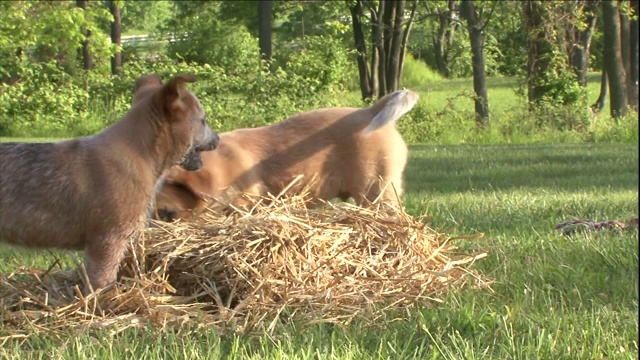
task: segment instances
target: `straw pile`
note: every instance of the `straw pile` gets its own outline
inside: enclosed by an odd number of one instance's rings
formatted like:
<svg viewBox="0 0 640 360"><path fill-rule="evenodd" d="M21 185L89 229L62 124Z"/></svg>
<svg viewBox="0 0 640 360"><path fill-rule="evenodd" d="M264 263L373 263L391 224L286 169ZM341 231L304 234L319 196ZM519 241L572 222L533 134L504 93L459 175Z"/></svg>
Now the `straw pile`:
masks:
<svg viewBox="0 0 640 360"><path fill-rule="evenodd" d="M429 228L423 218L414 218L401 210L391 211L380 202L362 208L348 203L328 204L316 209L307 209L303 196L270 198L270 204L260 204L248 211L236 209L226 217L211 209L194 222L154 223L157 227L146 230L138 241L133 242L121 268L118 286L87 297L82 296L78 286L82 281L81 270L36 271L24 269L0 276L0 319L4 324L0 329L0 344L10 339L22 339L39 331L62 334L70 329L107 328L114 334L128 327L151 323L160 325L231 326L235 331L272 330L279 320L303 319L306 323L321 322L344 323L356 316L380 316L385 309L427 304L437 300L449 285L479 278L467 267L487 254L455 255L450 235Z"/></svg>

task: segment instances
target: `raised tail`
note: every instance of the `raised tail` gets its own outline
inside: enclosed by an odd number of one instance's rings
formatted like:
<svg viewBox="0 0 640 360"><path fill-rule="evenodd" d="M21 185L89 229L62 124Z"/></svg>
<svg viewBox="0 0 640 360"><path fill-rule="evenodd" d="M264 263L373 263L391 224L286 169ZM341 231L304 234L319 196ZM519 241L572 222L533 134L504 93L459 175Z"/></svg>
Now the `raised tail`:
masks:
<svg viewBox="0 0 640 360"><path fill-rule="evenodd" d="M389 124L395 122L414 107L419 98L418 93L405 89L403 90L398 90L385 96L372 105L370 109L377 113L376 114L369 125L365 130L365 134L370 133Z"/></svg>

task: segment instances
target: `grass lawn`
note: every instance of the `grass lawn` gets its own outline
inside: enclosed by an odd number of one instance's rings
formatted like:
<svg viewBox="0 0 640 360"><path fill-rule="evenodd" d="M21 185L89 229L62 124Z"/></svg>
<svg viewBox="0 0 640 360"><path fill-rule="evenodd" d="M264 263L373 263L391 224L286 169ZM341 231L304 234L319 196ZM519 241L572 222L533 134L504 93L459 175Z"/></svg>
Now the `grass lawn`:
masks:
<svg viewBox="0 0 640 360"><path fill-rule="evenodd" d="M278 326L274 335L245 336L226 333L205 327L179 333L154 329L132 329L113 335L101 330L71 337L62 344L43 336L19 346L10 342L0 348L0 356L12 359L60 358L71 359L99 358L192 359L196 358L289 359L334 358L349 359L638 359L638 231L605 231L564 236L552 228L556 223L576 217L592 220L627 220L638 215L638 144L607 144L516 145L412 145L406 175L406 205L409 212L415 214L425 211L432 216L431 226L456 227L457 234L484 233L484 239L458 241L464 250L488 250L489 257L475 265L485 278L494 281L490 289L469 287L452 289L441 304L417 309L409 313L389 312L385 318L373 323L356 321L345 328L321 323L301 330L295 323ZM48 252L31 252L1 247L0 272L6 272L18 266L46 266L54 261Z"/></svg>
<svg viewBox="0 0 640 360"><path fill-rule="evenodd" d="M450 104L461 110L474 111L473 94L473 80L468 78L434 81L414 85L415 90L419 91L422 96L428 98L429 104L433 104L433 108L441 111ZM526 91L524 97L516 96L516 92L523 84L523 80L516 77L500 77L496 76L487 78L487 86L490 110L495 115L499 115L509 111L516 109L522 108L523 99L526 99ZM593 72L588 75L587 93L589 104L593 104L597 99L599 95L601 74ZM609 114L609 104L608 100L600 114Z"/></svg>

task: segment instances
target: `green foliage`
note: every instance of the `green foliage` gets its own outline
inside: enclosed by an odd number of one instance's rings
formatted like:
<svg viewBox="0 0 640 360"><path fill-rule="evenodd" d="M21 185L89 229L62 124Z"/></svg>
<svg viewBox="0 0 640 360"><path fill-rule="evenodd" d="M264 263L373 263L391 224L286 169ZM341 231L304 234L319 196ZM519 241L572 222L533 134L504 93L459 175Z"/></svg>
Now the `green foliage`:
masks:
<svg viewBox="0 0 640 360"><path fill-rule="evenodd" d="M421 97L410 113L406 114L403 118L399 120L397 127L405 140L410 143L429 143L442 142L444 137L449 136L449 129L456 129L455 131L461 133L465 133L468 127L473 126L472 122L466 122L464 118L465 113L454 110L448 106L439 111L429 101L429 93L421 93Z"/></svg>
<svg viewBox="0 0 640 360"><path fill-rule="evenodd" d="M13 85L9 85L5 83L0 83L0 101L3 105L0 109L0 133L8 135L37 134L54 134L59 136L65 133L65 122L77 118L77 114L87 112L87 94L71 84L74 79L59 68L53 61L47 63L36 63L21 69L23 80Z"/></svg>
<svg viewBox="0 0 640 360"><path fill-rule="evenodd" d="M457 36L451 45L449 56L449 67L451 78L467 78L473 76L471 48L468 36L465 32L465 36ZM498 74L498 70L499 64L498 59L502 54L498 40L492 34L486 34L484 45L485 69L487 76L492 76Z"/></svg>
<svg viewBox="0 0 640 360"><path fill-rule="evenodd" d="M627 115L620 119L613 119L608 115L601 118L595 118L589 128L589 133L591 136L591 140L595 142L613 142L636 143L640 142L639 138L640 128L639 130L638 114L634 112L630 109Z"/></svg>
<svg viewBox="0 0 640 360"><path fill-rule="evenodd" d="M497 62L497 69L499 74L507 76L523 76L526 74L528 34L524 23L521 16L522 10L521 11L522 2L513 1L497 1L495 11L486 33L494 37L497 45L494 49L487 49L487 52L493 52L498 48L500 53L494 55Z"/></svg>
<svg viewBox="0 0 640 360"><path fill-rule="evenodd" d="M103 75L94 71L84 71L81 76L71 76L54 62L30 64L22 69L23 79L15 84L0 84L0 100L4 105L0 110L0 136L78 136L96 133L119 118L130 108L133 95L133 85L136 78L144 74L155 73L167 78L178 73L192 73L201 77L206 74L211 79L222 71L215 72L209 65L201 66L183 63L176 63L166 58L162 58L158 61L139 60L131 61L120 76ZM206 76L202 83L207 83Z"/></svg>
<svg viewBox="0 0 640 360"><path fill-rule="evenodd" d="M5 104L0 110L0 136L77 136L95 133L119 118L129 109L133 95L133 84L136 78L144 74L155 73L166 79L178 73L191 73L198 76L199 81L191 87L201 99L211 125L219 131L226 131L242 127L255 127L282 120L294 113L320 107L340 104L338 94L344 93L344 84L347 80L349 53L337 46L321 47L325 42L310 36L306 49L291 51L282 57L283 66L272 73L266 68L250 67L239 68L237 72L230 72L221 67L182 61L176 61L164 56L151 60L144 58L130 58L121 76L103 75L94 71L84 72L82 76L71 76L53 62L31 64L23 70L25 78L14 85L0 84L0 100Z"/></svg>
<svg viewBox="0 0 640 360"><path fill-rule="evenodd" d="M340 39L344 45L352 45L353 39L353 33L351 27L351 18L349 15L349 8L346 1L311 1L307 2L287 1L274 1L274 12L275 16L274 23L274 36L276 40L286 43L296 40L302 41L308 36L323 36L330 37L334 39Z"/></svg>
<svg viewBox="0 0 640 360"><path fill-rule="evenodd" d="M171 36L175 38L167 47L167 53L170 58L203 64L214 64L236 73L241 73L249 68L256 69L258 66L259 52L256 39L249 33L246 27L235 24L224 23L219 20L221 3L217 2L178 2L174 4L179 10L178 16L170 18L162 30L163 36ZM183 21L188 17L189 21Z"/></svg>
<svg viewBox="0 0 640 360"><path fill-rule="evenodd" d="M423 87L426 84L442 81L444 77L427 66L425 62L420 60L416 60L410 53L407 53L403 63L401 82L400 86L412 89Z"/></svg>
<svg viewBox="0 0 640 360"><path fill-rule="evenodd" d="M172 6L170 1L129 0L125 0L121 9L121 26L123 34L154 34L158 32L161 27L172 15Z"/></svg>
<svg viewBox="0 0 640 360"><path fill-rule="evenodd" d="M73 1L43 2L1 2L0 53L7 56L0 58L0 99L4 105L0 112L0 135L45 136L49 135L74 136L95 133L123 115L131 105L133 81L140 75L155 72L167 78L181 72L196 73L200 80L193 87L202 100L213 126L222 131L269 124L301 111L328 106L363 106L357 93L358 83L347 2L274 2L274 58L269 66L259 62L257 34L257 2L149 2L123 1L123 29L151 32L153 38L142 48L125 46L123 74L118 77L109 76L109 57L112 51L107 34L111 16L102 2L89 2L87 12L79 10ZM588 109L587 91L577 85L575 75L566 67L566 55L558 46L549 54L552 66L535 83L546 91L539 101L529 108L521 87L520 98L514 96L514 78L497 78L498 73L522 73L526 59L527 35L520 18L512 15L521 11L520 4L513 2L481 2L476 4L487 12L496 7L486 30L485 51L489 85L490 127L477 131L474 121L471 80L445 80L430 67L424 55L433 45L436 16L426 16L447 7L444 1L419 4L421 12L417 18L409 45L421 58L415 59L411 51L406 54L400 86L420 91L422 96L415 108L398 125L408 142L519 142L634 141L637 137L637 123L624 118L618 123L601 115L593 116ZM454 77L468 78L471 74L469 43L465 28L458 25L449 50L449 66ZM97 67L91 71L80 70L78 49L86 29L92 30L91 47ZM162 38L169 35L175 37L169 43Z"/></svg>
<svg viewBox="0 0 640 360"><path fill-rule="evenodd" d="M570 68L566 61L566 55L558 49L554 47L549 53L542 55L549 60L549 67L542 73L529 81L537 88L537 94L540 94L534 101L532 105L545 108L549 105L560 104L565 105L583 103L586 101L585 97L586 93L584 88L580 87L577 81L577 76Z"/></svg>
<svg viewBox="0 0 640 360"><path fill-rule="evenodd" d="M357 71L355 63L352 59L350 51L344 47L340 40L326 36L306 36L303 42L295 41L282 45L274 60L284 71L295 74L300 77L312 80L309 85L311 91L324 90L330 91L337 90L331 87L337 86L345 86L348 82L350 75Z"/></svg>
<svg viewBox="0 0 640 360"><path fill-rule="evenodd" d="M91 48L97 67L107 65L113 50L106 32L99 24L110 21L111 16L107 10L98 3L90 1L86 11L76 7L75 1L43 1L39 2L0 2L0 41L0 79L15 79L21 76L20 70L30 61L41 62L54 61L64 67L65 71L72 74L79 69L78 55L77 51L85 36L84 31L91 30Z"/></svg>

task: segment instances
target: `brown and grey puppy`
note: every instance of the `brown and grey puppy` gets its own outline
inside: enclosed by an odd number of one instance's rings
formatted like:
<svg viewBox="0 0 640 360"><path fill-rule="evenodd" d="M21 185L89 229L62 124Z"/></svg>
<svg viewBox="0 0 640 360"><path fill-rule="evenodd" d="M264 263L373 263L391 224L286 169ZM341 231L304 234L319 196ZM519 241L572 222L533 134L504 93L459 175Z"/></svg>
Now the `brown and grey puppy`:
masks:
<svg viewBox="0 0 640 360"><path fill-rule="evenodd" d="M123 118L97 135L56 143L0 143L0 241L31 248L56 248L84 250L84 261L91 287L95 290L113 283L129 237L137 234L144 226L160 180L169 168L177 164L190 171L202 168L201 151L212 150L218 145L219 137L205 122L205 114L199 101L185 86L187 82L195 82L195 77L187 75L176 76L163 85L158 75L147 75L136 80L136 102Z"/></svg>
<svg viewBox="0 0 640 360"><path fill-rule="evenodd" d="M213 151L202 152L203 168L195 172L188 172L176 167L170 170L156 198L157 209L167 218L189 218L192 211L199 212L206 204L206 196L220 198L237 206L247 205L240 194L264 195L268 192L276 195L298 175L304 176L296 190L308 186L314 199L353 198L359 205L380 197L388 201L398 200L395 192L402 195L402 177L407 158L407 147L394 125L397 120L413 108L419 97L417 93L409 90L399 90L384 97L368 108L327 108L298 114L280 123L253 129L241 129L221 134L219 147Z"/></svg>

